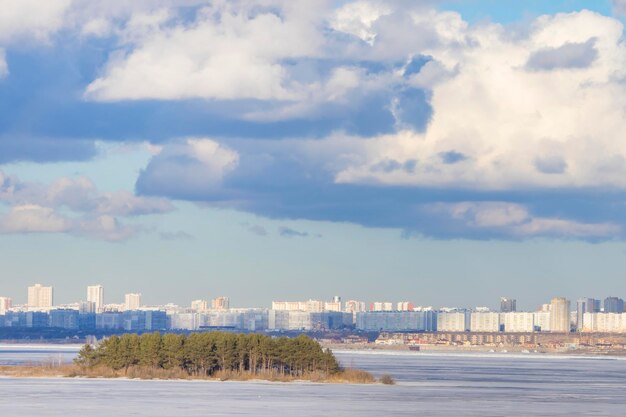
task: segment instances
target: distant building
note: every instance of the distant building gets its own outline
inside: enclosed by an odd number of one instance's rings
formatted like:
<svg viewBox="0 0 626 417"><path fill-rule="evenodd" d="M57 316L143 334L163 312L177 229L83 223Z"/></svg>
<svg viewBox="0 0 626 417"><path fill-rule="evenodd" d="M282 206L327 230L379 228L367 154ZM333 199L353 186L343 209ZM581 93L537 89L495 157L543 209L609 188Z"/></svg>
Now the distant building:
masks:
<svg viewBox="0 0 626 417"><path fill-rule="evenodd" d="M376 312L383 311L394 311L393 304L392 302L372 302L370 306L370 311Z"/></svg>
<svg viewBox="0 0 626 417"><path fill-rule="evenodd" d="M502 326L504 332L511 333L518 333L531 332L535 331L535 315L531 312L514 312L500 313L500 322Z"/></svg>
<svg viewBox="0 0 626 417"><path fill-rule="evenodd" d="M414 304L410 302L406 301L402 301L397 303L396 311L413 311L414 307Z"/></svg>
<svg viewBox="0 0 626 417"><path fill-rule="evenodd" d="M279 310L268 310L267 330L288 330L292 331L325 330L340 329L344 327L352 325L352 316L350 313L336 312L331 311L327 312L318 312Z"/></svg>
<svg viewBox="0 0 626 417"><path fill-rule="evenodd" d="M450 311L451 312L437 312L437 331L452 332L462 332L470 330L470 322L471 316L469 312L459 311L454 312Z"/></svg>
<svg viewBox="0 0 626 417"><path fill-rule="evenodd" d="M208 301L206 300L195 300L191 302L191 309L197 312L203 312L207 310L208 310Z"/></svg>
<svg viewBox="0 0 626 417"><path fill-rule="evenodd" d="M425 311L421 312L409 311L386 312L382 311L380 312L362 312L356 313L356 329L363 331L418 331L431 332L437 330L437 314L433 311Z"/></svg>
<svg viewBox="0 0 626 417"><path fill-rule="evenodd" d="M28 287L28 307L32 309L50 309L54 305L53 298L53 286L43 286L40 284L35 284L35 285Z"/></svg>
<svg viewBox="0 0 626 417"><path fill-rule="evenodd" d="M470 318L470 331L475 332L498 332L500 329L500 314L495 312L472 312Z"/></svg>
<svg viewBox="0 0 626 417"><path fill-rule="evenodd" d="M551 317L550 311L537 311L533 313L534 319L534 323L535 331L548 332L550 331L550 315Z"/></svg>
<svg viewBox="0 0 626 417"><path fill-rule="evenodd" d="M200 313L172 313L167 315L168 325L168 329L181 330L197 330L200 325Z"/></svg>
<svg viewBox="0 0 626 417"><path fill-rule="evenodd" d="M104 303L104 289L102 285L87 286L87 301L92 302L94 306L94 313L100 313L103 311Z"/></svg>
<svg viewBox="0 0 626 417"><path fill-rule="evenodd" d="M600 311L600 301L592 298L582 298L577 300L576 321L576 329L579 331L583 330L584 324L584 313L594 313Z"/></svg>
<svg viewBox="0 0 626 417"><path fill-rule="evenodd" d="M328 302L310 299L307 301L273 301L271 310L282 311L291 311L314 312L341 312L342 303L341 302L341 297L335 296L332 301Z"/></svg>
<svg viewBox="0 0 626 417"><path fill-rule="evenodd" d="M49 327L57 328L70 329L79 329L79 311L71 309L54 309L49 311Z"/></svg>
<svg viewBox="0 0 626 417"><path fill-rule="evenodd" d="M92 313L96 314L96 305L94 302L90 301L82 301L78 303L80 304L78 309L79 313L83 314Z"/></svg>
<svg viewBox="0 0 626 417"><path fill-rule="evenodd" d="M127 331L159 331L167 329L167 317L165 311L147 310L145 311L137 310L127 311L122 313L122 328Z"/></svg>
<svg viewBox="0 0 626 417"><path fill-rule="evenodd" d="M124 305L123 309L126 311L130 311L137 310L141 307L142 303L141 302L142 295L139 293L128 293L130 294L125 294L125 298Z"/></svg>
<svg viewBox="0 0 626 417"><path fill-rule="evenodd" d="M214 310L228 310L229 308L229 297L225 297L221 296L223 297L218 297L212 300L211 304L211 308Z"/></svg>
<svg viewBox="0 0 626 417"><path fill-rule="evenodd" d="M597 332L620 333L626 332L626 313L612 313L596 312L594 313L585 313L583 316L583 326L582 330L585 332Z"/></svg>
<svg viewBox="0 0 626 417"><path fill-rule="evenodd" d="M556 332L563 333L570 332L570 301L565 298L561 297L556 297L551 300L550 307L550 332Z"/></svg>
<svg viewBox="0 0 626 417"><path fill-rule="evenodd" d="M118 330L123 328L123 322L122 317L123 317L121 312L104 312L104 313L96 315L96 329L114 330Z"/></svg>
<svg viewBox="0 0 626 417"><path fill-rule="evenodd" d="M5 315L7 311L9 311L12 307L12 299L8 297L0 297L0 315Z"/></svg>
<svg viewBox="0 0 626 417"><path fill-rule="evenodd" d="M513 312L517 311L516 308L516 299L509 298L505 297L501 297L500 300L500 311L505 313L508 312Z"/></svg>
<svg viewBox="0 0 626 417"><path fill-rule="evenodd" d="M624 313L624 300L620 298L616 297L607 297L603 303L603 312L608 313Z"/></svg>
<svg viewBox="0 0 626 417"><path fill-rule="evenodd" d="M355 313L362 312L366 311L366 306L365 302L354 300L348 300L345 304L344 312Z"/></svg>
<svg viewBox="0 0 626 417"><path fill-rule="evenodd" d="M341 312L342 310L342 304L341 297L339 296L334 296L332 301L330 302L325 302L324 305L324 311L331 312Z"/></svg>
<svg viewBox="0 0 626 417"><path fill-rule="evenodd" d="M5 321L4 325L8 327L17 327L40 328L45 328L49 327L49 315L47 312L35 311L8 311L5 317Z"/></svg>

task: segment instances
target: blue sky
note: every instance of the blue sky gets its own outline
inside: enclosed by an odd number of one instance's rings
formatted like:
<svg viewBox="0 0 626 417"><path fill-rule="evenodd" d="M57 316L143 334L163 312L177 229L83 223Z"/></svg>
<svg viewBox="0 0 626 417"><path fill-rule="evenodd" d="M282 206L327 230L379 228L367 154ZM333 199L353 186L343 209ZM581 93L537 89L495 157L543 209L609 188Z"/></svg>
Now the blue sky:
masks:
<svg viewBox="0 0 626 417"><path fill-rule="evenodd" d="M269 305L272 299L330 298L334 295L364 300L409 300L421 306L495 305L501 295L517 297L521 306L530 309L556 295L602 297L623 294L626 171L625 112L626 52L623 21L626 1L426 1L384 0L293 2L280 0L91 2L84 0L10 0L0 20L0 261L4 264L0 293L24 303L27 284L38 282L56 285L58 302L80 300L88 284L103 283L108 302L119 302L125 292L142 292L147 303L175 302L184 305L194 299L228 295L236 306Z"/></svg>

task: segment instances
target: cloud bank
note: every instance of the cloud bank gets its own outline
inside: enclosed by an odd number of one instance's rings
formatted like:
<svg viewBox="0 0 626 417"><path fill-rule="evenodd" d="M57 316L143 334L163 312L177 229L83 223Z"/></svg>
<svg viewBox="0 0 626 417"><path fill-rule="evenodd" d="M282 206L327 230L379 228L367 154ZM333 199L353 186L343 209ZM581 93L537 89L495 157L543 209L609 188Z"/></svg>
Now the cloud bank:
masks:
<svg viewBox="0 0 626 417"><path fill-rule="evenodd" d="M437 2L383 1L291 2L278 0L115 2L97 5L91 2L56 0L24 20L24 27L7 24L0 32L0 46L8 51L7 60L0 58L1 83L27 76L28 66L10 57L20 39L54 49L65 32L77 34L85 45L105 45L101 55L76 63L88 69L71 79L75 101L40 101L54 117L33 117L40 105L6 106L8 127L0 133L0 162L25 159L41 161L77 159L93 157L93 138L118 141L149 140L162 149L139 174L135 194L98 195L87 186L73 183L66 186L85 195L86 202L34 197L11 203L14 224L48 222L53 230L116 230L116 222L66 223L47 210L59 206L114 218L167 211L166 199L178 199L251 212L267 217L337 221L406 230L406 234L444 238L513 239L548 237L589 240L622 238L626 218L622 213L626 183L626 110L624 26L620 20L587 10L543 16L511 26L486 21L470 24L458 13L444 10ZM26 7L12 1L12 16L21 16ZM88 123L60 123L77 114ZM54 143L53 152L41 152L44 143ZM40 136L41 131L53 132L51 142Z"/></svg>
<svg viewBox="0 0 626 417"><path fill-rule="evenodd" d="M0 170L0 203L9 209L0 216L0 233L11 234L34 233L65 233L110 241L120 241L128 239L141 231L140 227L124 223L119 219L154 214L161 214L170 212L175 209L169 201L161 198L138 197L129 192L123 191L108 193L100 192L90 180L84 177L72 178L60 178L48 185L22 181L18 178L6 175Z"/></svg>

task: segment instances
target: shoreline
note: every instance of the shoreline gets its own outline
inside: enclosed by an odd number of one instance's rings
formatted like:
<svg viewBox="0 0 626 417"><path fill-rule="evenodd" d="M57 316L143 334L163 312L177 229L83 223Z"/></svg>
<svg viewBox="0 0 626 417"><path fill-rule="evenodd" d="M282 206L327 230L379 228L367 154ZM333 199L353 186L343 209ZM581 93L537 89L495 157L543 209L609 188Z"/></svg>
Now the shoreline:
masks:
<svg viewBox="0 0 626 417"><path fill-rule="evenodd" d="M29 365L0 365L0 378L53 378L90 380L167 381L233 382L301 383L324 384L354 384L359 385L386 384L382 378L376 379L369 372L353 368L347 368L334 374L312 373L305 375L293 376L274 373L268 374L251 374L243 372L220 372L212 376L187 375L180 372L160 372L151 368L131 367L127 372L115 371L103 368L93 369L86 369L74 364L66 364L55 366L43 363ZM391 379L391 384L395 383Z"/></svg>
<svg viewBox="0 0 626 417"><path fill-rule="evenodd" d="M588 348L579 348L575 349L561 348L548 348L544 347L534 348L515 346L487 346L481 345L459 346L437 345L418 345L420 350L411 350L409 345L354 344L331 344L327 343L321 345L325 348L328 348L337 353L341 352L345 353L354 352L403 352L417 355L425 353L428 354L436 353L447 354L483 354L506 355L551 356L568 356L591 357L609 357L622 358L626 357L626 350L619 349L605 350L600 350Z"/></svg>

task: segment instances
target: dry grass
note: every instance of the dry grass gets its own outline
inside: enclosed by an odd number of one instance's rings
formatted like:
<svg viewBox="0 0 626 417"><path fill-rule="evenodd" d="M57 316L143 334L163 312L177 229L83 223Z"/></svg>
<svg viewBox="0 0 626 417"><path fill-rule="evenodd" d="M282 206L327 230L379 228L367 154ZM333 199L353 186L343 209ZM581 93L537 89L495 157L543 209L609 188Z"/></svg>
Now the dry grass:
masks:
<svg viewBox="0 0 626 417"><path fill-rule="evenodd" d="M153 379L166 380L178 379L197 380L243 381L260 380L278 382L306 381L324 383L342 383L365 384L375 383L376 379L368 372L356 369L348 368L336 373L330 374L323 372L314 372L298 376L285 375L278 372L263 372L255 373L231 371L219 371L210 377L204 376L193 376L182 370L178 369L167 370L158 368L140 367L130 367L127 371L121 370L116 370L106 367L82 367L73 364L61 365L40 364L36 365L10 366L0 366L0 375L11 377L71 377L94 378L124 378L149 380Z"/></svg>
<svg viewBox="0 0 626 417"><path fill-rule="evenodd" d="M395 385L395 380L389 375L382 375L379 380L382 384L389 385Z"/></svg>
<svg viewBox="0 0 626 417"><path fill-rule="evenodd" d="M375 378L368 372L362 370L351 368L347 368L335 374L331 374L327 379L328 382L339 383L367 384L371 384L376 382Z"/></svg>

